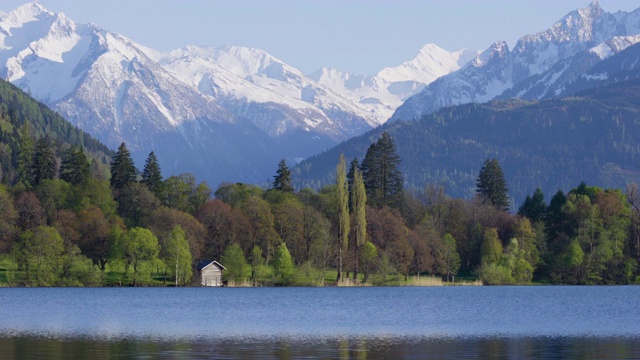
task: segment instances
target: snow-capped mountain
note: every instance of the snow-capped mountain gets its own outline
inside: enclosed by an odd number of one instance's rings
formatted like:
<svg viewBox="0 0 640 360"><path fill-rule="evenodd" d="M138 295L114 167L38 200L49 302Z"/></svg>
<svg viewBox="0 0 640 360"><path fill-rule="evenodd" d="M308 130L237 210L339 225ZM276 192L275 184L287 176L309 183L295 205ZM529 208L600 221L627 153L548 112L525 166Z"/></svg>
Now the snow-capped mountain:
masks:
<svg viewBox="0 0 640 360"><path fill-rule="evenodd" d="M154 149L167 173L194 172L201 178L214 183L221 181L228 176L235 180L255 181L264 179L269 163L274 162L283 155L282 147L244 118L236 117L213 98L182 82L146 55L147 49L124 37L101 29L94 25L76 24L64 15L50 12L37 3L29 3L0 18L0 76L4 77L61 113L69 120L113 148L125 141L138 164L142 164L147 154Z"/></svg>
<svg viewBox="0 0 640 360"><path fill-rule="evenodd" d="M334 70L323 69L320 76L309 76L262 50L231 46L216 48L190 46L167 53L161 53L93 24L77 24L63 14L50 12L34 1L0 16L0 75L59 112L69 120L113 148L125 141L140 167L150 150L156 152L165 171L170 174L189 171L214 185L223 180L234 181L261 182L268 178L279 159L297 160L316 153L384 122L404 100L438 77L460 68L471 57L468 51L448 52L434 45L425 46L416 58L397 67L384 69L374 76L354 76Z"/></svg>
<svg viewBox="0 0 640 360"><path fill-rule="evenodd" d="M213 96L235 115L245 117L271 136L276 137L295 130L311 131L316 132L336 141L340 141L365 131L378 124L372 121L370 115L365 109L307 78L297 69L259 49L230 46L219 48L206 48L189 46L166 54L152 52L148 54L153 57L167 70L184 82L196 88L202 93ZM264 114L267 110L271 115L265 119Z"/></svg>
<svg viewBox="0 0 640 360"><path fill-rule="evenodd" d="M440 77L448 74L459 69L479 52L466 49L450 52L441 48L434 44L427 44L419 52L415 58L398 66L385 68L373 76L357 75L352 75L333 68L324 68L311 75L312 79L368 109L377 124L384 123L407 98L421 91L424 87Z"/></svg>
<svg viewBox="0 0 640 360"><path fill-rule="evenodd" d="M520 38L513 50L509 50L505 42L497 42L462 68L433 82L418 94L409 99L393 113L392 119L415 119L443 107L472 102L484 102L505 94L503 97L521 97L528 93L531 98L541 98L556 92L550 90L556 81L568 82L574 79L603 58L616 53L640 40L640 9L630 12L617 12L613 14L604 12L596 1L585 8L574 11L568 14L546 31Z"/></svg>

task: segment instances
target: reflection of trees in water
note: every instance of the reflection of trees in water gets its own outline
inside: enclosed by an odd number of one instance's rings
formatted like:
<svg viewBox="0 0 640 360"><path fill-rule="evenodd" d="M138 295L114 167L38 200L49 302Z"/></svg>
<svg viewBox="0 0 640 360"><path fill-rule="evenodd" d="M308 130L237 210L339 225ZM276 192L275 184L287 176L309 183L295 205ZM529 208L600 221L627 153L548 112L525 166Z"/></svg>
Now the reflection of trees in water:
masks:
<svg viewBox="0 0 640 360"><path fill-rule="evenodd" d="M0 337L0 358L28 359L33 358L84 358L99 359L122 358L220 358L243 359L290 359L313 358L352 359L411 359L434 358L554 358L628 358L640 355L640 343L637 338L568 338L564 337L516 338L468 338L426 339L386 337L340 338L316 338L239 339L219 340L199 339L156 341L146 339L132 340L61 339L26 336Z"/></svg>

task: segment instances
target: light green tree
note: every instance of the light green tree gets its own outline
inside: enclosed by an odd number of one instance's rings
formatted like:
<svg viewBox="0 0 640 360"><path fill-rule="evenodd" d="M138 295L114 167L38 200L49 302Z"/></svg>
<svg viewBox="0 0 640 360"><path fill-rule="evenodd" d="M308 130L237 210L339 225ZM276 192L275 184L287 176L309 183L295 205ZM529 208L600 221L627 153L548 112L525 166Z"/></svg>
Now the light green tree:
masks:
<svg viewBox="0 0 640 360"><path fill-rule="evenodd" d="M151 261L157 258L160 250L156 236L149 230L144 228L136 227L131 229L125 237L122 246L123 256L128 265L132 267L133 271L133 284L134 286L138 285L143 274L139 273L144 262Z"/></svg>
<svg viewBox="0 0 640 360"><path fill-rule="evenodd" d="M442 255L444 272L447 278L447 281L451 281L451 280L457 273L460 267L461 263L460 257L457 251L456 241L451 234L448 233L443 236L443 253Z"/></svg>
<svg viewBox="0 0 640 360"><path fill-rule="evenodd" d="M340 282L343 276L343 255L346 254L348 244L350 228L350 224L349 209L348 205L349 201L348 186L346 179L346 162L343 154L341 154L337 168L336 182L338 205L338 220L339 225L338 234L338 248L339 264L338 268L337 281Z"/></svg>
<svg viewBox="0 0 640 360"><path fill-rule="evenodd" d="M293 274L294 270L294 266L288 249L285 243L282 243L277 249L276 253L273 260L274 274L279 281L283 284L287 283Z"/></svg>
<svg viewBox="0 0 640 360"><path fill-rule="evenodd" d="M355 256L354 260L355 264L354 275L354 280L357 282L358 267L360 259L359 254L359 249L366 241L367 230L366 211L366 200L367 202L366 192L362 176L362 172L356 168L354 170L354 176L351 200L352 198L353 218L353 224L355 235L355 250L354 252Z"/></svg>
<svg viewBox="0 0 640 360"><path fill-rule="evenodd" d="M180 225L176 225L173 229L166 245L165 260L166 265L174 274L175 284L176 286L189 284L192 276L192 258L190 248L184 231Z"/></svg>
<svg viewBox="0 0 640 360"><path fill-rule="evenodd" d="M367 283L370 273L373 272L378 262L378 252L376 246L370 242L366 242L361 246L359 254L359 258L361 265L361 269L364 275L363 280L364 283Z"/></svg>
<svg viewBox="0 0 640 360"><path fill-rule="evenodd" d="M225 250L221 258L221 262L227 269L224 273L224 277L229 281L239 283L241 283L251 276L251 266L246 261L242 248L237 243L233 242Z"/></svg>
<svg viewBox="0 0 640 360"><path fill-rule="evenodd" d="M52 227L39 226L22 234L19 241L14 249L14 255L19 265L25 270L27 284L34 286L52 286L57 285L60 280L62 265L62 259L64 252L64 244L62 239L56 229Z"/></svg>

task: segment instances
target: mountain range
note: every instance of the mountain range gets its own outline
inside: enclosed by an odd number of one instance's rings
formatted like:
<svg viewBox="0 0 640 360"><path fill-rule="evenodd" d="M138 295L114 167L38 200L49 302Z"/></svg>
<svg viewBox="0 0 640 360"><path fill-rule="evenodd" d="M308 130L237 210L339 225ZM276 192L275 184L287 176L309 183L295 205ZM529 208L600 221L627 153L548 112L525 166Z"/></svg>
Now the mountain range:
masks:
<svg viewBox="0 0 640 360"><path fill-rule="evenodd" d="M260 49L231 46L216 48L189 46L165 53L154 50L93 24L77 24L62 13L53 13L34 1L0 16L0 75L55 110L76 125L113 148L125 141L140 168L149 151L155 151L165 175L191 172L214 187L223 181L265 184L275 172L278 160L283 158L292 163L324 151L355 136L378 133L375 129L391 120L417 120L444 107L502 99L541 100L568 96L584 90L636 77L638 63L632 60L640 40L640 11L609 13L602 10L597 2L568 14L550 28L537 34L523 36L511 51L505 42L498 41L485 51L463 50L449 52L433 44L424 45L415 58L397 66L386 68L373 75L356 75L326 67L308 75Z"/></svg>
<svg viewBox="0 0 640 360"><path fill-rule="evenodd" d="M213 48L189 46L166 53L161 53L93 24L78 24L61 13L53 13L34 1L0 16L0 76L15 84L112 148L125 141L140 167L150 150L155 152L165 173L192 172L215 187L221 181L265 182L275 170L278 160L282 158L295 162L368 130L384 122L402 102L439 76L458 69L469 56L469 51L448 52L434 45L426 45L413 60L394 68L383 69L377 76L355 76L330 69L309 76L262 50L232 46Z"/></svg>

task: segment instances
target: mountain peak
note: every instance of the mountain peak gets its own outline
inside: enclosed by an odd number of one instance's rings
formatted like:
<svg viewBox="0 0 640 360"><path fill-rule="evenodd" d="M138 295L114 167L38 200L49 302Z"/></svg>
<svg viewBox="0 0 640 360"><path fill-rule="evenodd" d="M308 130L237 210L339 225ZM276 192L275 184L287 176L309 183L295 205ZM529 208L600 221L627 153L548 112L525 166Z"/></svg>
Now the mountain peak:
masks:
<svg viewBox="0 0 640 360"><path fill-rule="evenodd" d="M20 17L20 18L24 18L29 16L34 18L41 14L54 15L54 13L50 11L45 8L37 1L32 1L34 2L27 3L18 7L14 11L9 12L9 15L16 15Z"/></svg>
<svg viewBox="0 0 640 360"><path fill-rule="evenodd" d="M500 59L506 57L509 53L509 49L508 44L504 41L498 41L493 44L486 50L475 57L470 64L476 67L482 67L487 65L495 59Z"/></svg>

